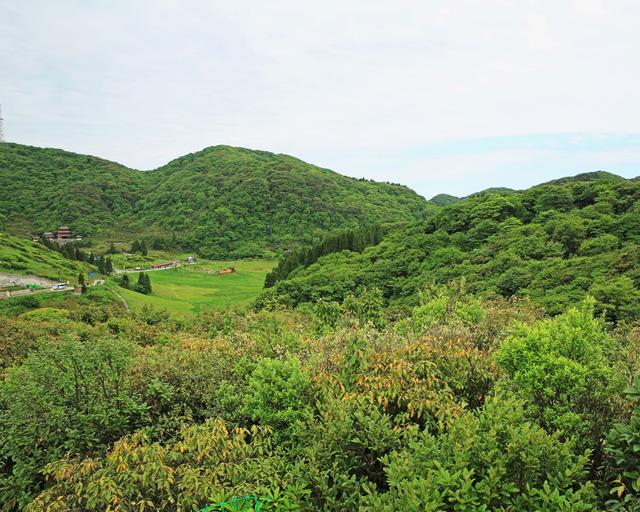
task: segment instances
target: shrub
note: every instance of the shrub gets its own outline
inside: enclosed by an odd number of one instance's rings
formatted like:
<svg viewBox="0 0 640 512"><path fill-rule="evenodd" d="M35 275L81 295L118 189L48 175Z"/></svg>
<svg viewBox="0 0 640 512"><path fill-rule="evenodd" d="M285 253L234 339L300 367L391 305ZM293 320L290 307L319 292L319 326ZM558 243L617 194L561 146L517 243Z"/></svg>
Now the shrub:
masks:
<svg viewBox="0 0 640 512"><path fill-rule="evenodd" d="M502 386L512 390L529 404L529 413L549 432L560 430L565 438L579 436L581 449L598 447L601 437L607 430L617 411L616 399L620 394L623 384L617 374L615 359L615 345L605 331L603 320L593 318L593 301L590 300L553 319L542 320L529 326L519 325L513 334L505 340L496 355L496 361L505 373Z"/></svg>
<svg viewBox="0 0 640 512"><path fill-rule="evenodd" d="M543 511L585 511L594 509L595 495L593 485L587 481L588 455L575 455L571 441L562 441L557 434L551 435L527 420L522 404L512 399L493 398L475 413L468 412L454 419L446 432L436 436L426 429L405 447L381 458L389 488L388 492L366 498L362 509L393 512L399 510L408 512L486 510Z"/></svg>
<svg viewBox="0 0 640 512"><path fill-rule="evenodd" d="M245 400L244 411L252 420L264 425L271 425L278 435L285 436L292 425L303 418L310 410L309 402L311 389L310 378L303 370L299 361L295 359L280 360L265 358L259 361L248 380L247 393Z"/></svg>
<svg viewBox="0 0 640 512"><path fill-rule="evenodd" d="M612 499L607 503L610 510L621 511L634 511L640 509L640 405L638 401L640 397L640 377L637 377L633 385L625 391L629 399L634 401L635 405L628 422L616 424L608 434L605 446L605 452L608 456L609 469L614 485L611 491Z"/></svg>
<svg viewBox="0 0 640 512"><path fill-rule="evenodd" d="M21 366L10 369L0 387L0 440L0 461L5 470L0 480L0 501L25 506L43 483L39 473L46 464L58 459L66 452L96 453L137 425L145 409L127 390L125 375L130 363L132 347L127 341L96 340L86 344L76 340L67 340L57 344L44 344L29 355Z"/></svg>

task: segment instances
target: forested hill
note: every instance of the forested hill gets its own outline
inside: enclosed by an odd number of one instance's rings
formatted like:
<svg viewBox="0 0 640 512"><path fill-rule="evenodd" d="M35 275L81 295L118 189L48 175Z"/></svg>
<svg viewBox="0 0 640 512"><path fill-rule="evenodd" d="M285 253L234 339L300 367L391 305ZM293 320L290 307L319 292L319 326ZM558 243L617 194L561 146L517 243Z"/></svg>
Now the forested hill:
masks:
<svg viewBox="0 0 640 512"><path fill-rule="evenodd" d="M23 234L48 230L63 224L84 235L100 235L104 231L141 234L152 232L170 235L176 232L195 250L208 257L230 257L253 256L314 240L333 230L365 224L411 221L422 218L436 206L404 186L350 178L306 163L289 156L226 146L216 146L177 159L154 171L140 172L99 158L62 151L12 144L1 144L0 153L0 230Z"/></svg>
<svg viewBox="0 0 640 512"><path fill-rule="evenodd" d="M93 234L102 229L129 221L135 205L144 190L145 174L125 167L116 163L91 156L72 153L57 149L41 148L8 143L2 143L0 150L0 231L9 231L23 235L55 229L58 225L70 225L76 233Z"/></svg>
<svg viewBox="0 0 640 512"><path fill-rule="evenodd" d="M473 196L445 207L426 220L392 232L380 244L364 249L361 253L345 251L325 256L312 265L294 270L288 277L263 293L261 300L292 305L324 298L340 301L361 287L378 287L389 304L398 306L415 304L419 290L429 283L446 283L464 278L470 291L491 294L528 296L554 314L562 311L588 293L596 297L598 308L611 320L630 320L640 318L640 182L603 173L558 180L520 192L488 193Z"/></svg>
<svg viewBox="0 0 640 512"><path fill-rule="evenodd" d="M405 186L354 179L309 164L290 156L225 146L216 146L178 159L153 172L156 176L154 189L140 204L139 215L169 231L192 230L192 236L204 254L219 258L231 253L237 256L248 256L260 253L266 247L290 247L302 241L310 242L333 230L365 224L411 221L425 216L434 206Z"/></svg>

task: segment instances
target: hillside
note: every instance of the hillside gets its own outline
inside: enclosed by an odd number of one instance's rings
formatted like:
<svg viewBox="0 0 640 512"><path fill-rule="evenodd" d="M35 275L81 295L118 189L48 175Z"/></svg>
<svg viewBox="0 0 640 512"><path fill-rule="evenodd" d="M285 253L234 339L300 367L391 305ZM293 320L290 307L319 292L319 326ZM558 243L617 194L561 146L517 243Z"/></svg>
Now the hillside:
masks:
<svg viewBox="0 0 640 512"><path fill-rule="evenodd" d="M430 282L445 283L464 278L470 291L509 297L516 295L529 297L553 314L559 313L588 293L597 299L599 308L611 321L640 319L640 183L636 181L595 174L592 180L569 179L519 192L479 194L448 206L426 220L392 232L378 245L367 248L360 253L345 251L322 257L315 264L294 270L288 277L263 294L262 298L290 305L326 298L341 300L361 287L378 287L390 305L414 305L418 299L417 292Z"/></svg>
<svg viewBox="0 0 640 512"><path fill-rule="evenodd" d="M59 253L48 249L41 244L8 235L0 232L0 273L37 276L52 280L63 280L75 283L80 272L86 273L93 268L86 263L71 260L66 258Z"/></svg>
<svg viewBox="0 0 640 512"><path fill-rule="evenodd" d="M461 198L459 197L444 193L442 193L432 197L429 201L432 203L442 207L452 204L461 200Z"/></svg>
<svg viewBox="0 0 640 512"><path fill-rule="evenodd" d="M130 219L134 205L141 195L145 175L115 163L91 156L72 153L56 149L42 148L6 143L0 145L0 200L0 230L26 235L36 232L52 230L59 225L69 225L77 232L87 235L92 235Z"/></svg>
<svg viewBox="0 0 640 512"><path fill-rule="evenodd" d="M60 224L69 225L73 231L89 236L110 233L138 234L161 233L167 236L177 233L187 244L208 258L256 256L314 240L335 229L365 224L410 221L422 218L437 207L404 186L350 178L306 163L290 156L225 146L212 147L177 159L153 171L141 172L98 158L61 151L4 143L0 148L0 190L9 191L0 198L0 229L14 233L26 234L51 229Z"/></svg>
<svg viewBox="0 0 640 512"><path fill-rule="evenodd" d="M273 249L288 247L301 241L311 241L332 230L364 224L405 221L423 217L432 205L404 186L353 179L306 163L290 156L225 146L216 146L175 160L153 172L156 185L140 204L139 215L169 231L191 230L191 238L203 254L209 257L221 257L229 253L240 257L258 254L266 247Z"/></svg>

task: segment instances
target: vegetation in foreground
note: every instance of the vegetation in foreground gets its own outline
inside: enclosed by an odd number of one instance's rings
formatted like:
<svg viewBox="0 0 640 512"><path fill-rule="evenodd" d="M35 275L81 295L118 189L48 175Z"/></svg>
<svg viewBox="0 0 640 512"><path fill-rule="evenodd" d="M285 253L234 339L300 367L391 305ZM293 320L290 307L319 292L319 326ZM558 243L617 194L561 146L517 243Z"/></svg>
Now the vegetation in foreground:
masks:
<svg viewBox="0 0 640 512"><path fill-rule="evenodd" d="M147 308L131 315L115 303L68 302L2 317L0 324L2 382L0 386L0 501L4 510L55 511L149 510L188 511L229 497L255 494L265 500L264 510L371 510L390 511L495 510L542 511L635 510L640 504L637 482L640 383L633 382L638 370L639 327L613 326L594 314L590 298L551 319L527 301L481 300L452 285L426 288L409 316L395 321L385 312L380 291L367 290L340 303L324 300L300 310L245 311L202 310L190 319Z"/></svg>

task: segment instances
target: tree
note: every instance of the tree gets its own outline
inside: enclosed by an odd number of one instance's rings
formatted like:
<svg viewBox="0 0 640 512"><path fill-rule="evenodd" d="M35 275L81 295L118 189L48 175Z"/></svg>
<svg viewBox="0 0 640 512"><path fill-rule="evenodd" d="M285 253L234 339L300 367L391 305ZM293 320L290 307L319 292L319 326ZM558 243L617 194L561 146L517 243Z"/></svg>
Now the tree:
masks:
<svg viewBox="0 0 640 512"><path fill-rule="evenodd" d="M572 193L570 189L560 186L546 186L539 189L540 193L538 195L536 202L536 208L538 212L550 210L567 211L572 207L573 199Z"/></svg>
<svg viewBox="0 0 640 512"><path fill-rule="evenodd" d="M269 497L268 505L261 509L266 512L304 510L308 491L287 478L285 463L274 447L272 431L269 427L255 426L249 429L232 428L219 419L209 419L202 424L191 425L182 429L177 437L166 444L152 442L145 433L135 434L113 444L108 457L79 460L69 456L47 467L46 471L53 484L41 494L31 512L38 510L80 510L87 511L110 510L152 510L160 512L173 512L177 510L195 510L207 503L226 501L228 497L243 496L250 492ZM243 506L236 509L248 510Z"/></svg>
<svg viewBox="0 0 640 512"><path fill-rule="evenodd" d="M585 239L587 232L584 220L576 215L571 214L550 222L549 225L550 235L553 240L563 244L567 257L576 254L583 240Z"/></svg>
<svg viewBox="0 0 640 512"><path fill-rule="evenodd" d="M129 276L126 274L128 273L123 273L121 278L120 281L120 286L126 289L129 289L130 287L130 283Z"/></svg>
<svg viewBox="0 0 640 512"><path fill-rule="evenodd" d="M387 477L387 492L367 496L362 510L421 512L428 511L497 510L530 511L586 511L595 509L596 497L592 483L587 481L586 472L588 456L574 454L572 442L561 440L559 434L548 434L534 423L529 422L523 404L511 399L493 398L475 413L467 412L453 419L447 432L435 436L430 429L424 429L417 437L400 450L395 450L381 458Z"/></svg>
<svg viewBox="0 0 640 512"><path fill-rule="evenodd" d="M83 294L84 293L87 291L87 287L84 276L83 272L80 272L78 276L78 284L81 288Z"/></svg>
<svg viewBox="0 0 640 512"><path fill-rule="evenodd" d="M146 244L144 240L142 240L140 244L140 252L142 256L147 256L148 254L148 252Z"/></svg>
<svg viewBox="0 0 640 512"><path fill-rule="evenodd" d="M106 258L103 256L98 256L97 259L97 264L100 274L105 275L107 274L106 263Z"/></svg>
<svg viewBox="0 0 640 512"><path fill-rule="evenodd" d="M607 319L612 322L629 321L640 317L640 291L636 288L632 279L626 276L611 278L599 280L592 285L589 290L593 295L597 301L596 311L604 313Z"/></svg>
<svg viewBox="0 0 640 512"><path fill-rule="evenodd" d="M152 291L150 278L147 273L146 275L143 271L139 273L138 281L134 289L136 291L140 293L147 294L151 294Z"/></svg>
<svg viewBox="0 0 640 512"><path fill-rule="evenodd" d="M105 274L112 274L114 270L113 267L112 261L110 257L107 257L105 263Z"/></svg>
<svg viewBox="0 0 640 512"><path fill-rule="evenodd" d="M616 484L611 491L612 499L608 503L612 507L608 510L618 510L623 511L640 509L640 404L638 400L640 396L640 377L636 377L633 385L627 389L625 393L630 401L635 405L628 422L616 424L609 432L605 446L605 451L609 459L608 463L611 481Z"/></svg>

